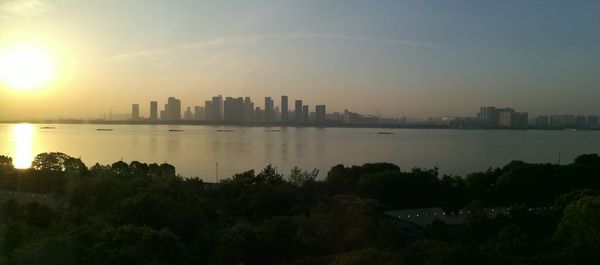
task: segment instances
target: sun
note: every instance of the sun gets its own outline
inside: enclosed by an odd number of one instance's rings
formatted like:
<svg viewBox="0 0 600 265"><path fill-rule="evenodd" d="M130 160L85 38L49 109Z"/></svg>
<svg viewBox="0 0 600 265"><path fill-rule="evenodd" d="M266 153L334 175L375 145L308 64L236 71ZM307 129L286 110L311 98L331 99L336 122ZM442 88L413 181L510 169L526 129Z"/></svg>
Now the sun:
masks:
<svg viewBox="0 0 600 265"><path fill-rule="evenodd" d="M49 85L56 75L56 65L55 61L50 54L42 48L32 45L17 45L0 51L0 82L13 89L18 90L34 90Z"/></svg>

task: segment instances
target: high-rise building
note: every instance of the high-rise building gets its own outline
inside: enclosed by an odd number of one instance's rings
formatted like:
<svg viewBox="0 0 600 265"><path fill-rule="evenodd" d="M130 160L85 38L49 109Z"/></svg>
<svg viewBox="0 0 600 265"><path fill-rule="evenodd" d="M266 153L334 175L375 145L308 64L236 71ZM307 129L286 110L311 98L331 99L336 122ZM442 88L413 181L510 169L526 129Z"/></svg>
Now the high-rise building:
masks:
<svg viewBox="0 0 600 265"><path fill-rule="evenodd" d="M274 121L275 117L274 104L274 102L271 97L265 97L264 113L265 117L264 118L266 122L270 122Z"/></svg>
<svg viewBox="0 0 600 265"><path fill-rule="evenodd" d="M318 122L325 122L326 120L326 106L324 105L317 105L315 109L316 109L315 114L315 120Z"/></svg>
<svg viewBox="0 0 600 265"><path fill-rule="evenodd" d="M225 101L224 102L224 120L227 121L242 122L244 119L244 102L243 98L239 97L237 98L227 97Z"/></svg>
<svg viewBox="0 0 600 265"><path fill-rule="evenodd" d="M552 115L554 116L550 116L550 123L549 121L550 126L554 127L558 127L571 126L576 125L577 121L575 115Z"/></svg>
<svg viewBox="0 0 600 265"><path fill-rule="evenodd" d="M586 126L587 124L587 120L586 116L580 115L579 114L576 118L576 124L579 126Z"/></svg>
<svg viewBox="0 0 600 265"><path fill-rule="evenodd" d="M223 114L224 108L223 99L221 95L217 96L212 98L212 116L211 120L214 121L219 121L223 120L224 116L224 112Z"/></svg>
<svg viewBox="0 0 600 265"><path fill-rule="evenodd" d="M303 105L301 104L303 104L302 100L296 100L295 103L295 121L297 122L301 122L303 117L302 113L303 113L302 109Z"/></svg>
<svg viewBox="0 0 600 265"><path fill-rule="evenodd" d="M181 102L180 100L173 97L169 97L168 99L168 103L166 104L165 111L166 119L171 121L176 120L181 120Z"/></svg>
<svg viewBox="0 0 600 265"><path fill-rule="evenodd" d="M281 120L282 122L286 122L289 120L288 113L288 97L286 96L281 96Z"/></svg>
<svg viewBox="0 0 600 265"><path fill-rule="evenodd" d="M547 115L542 115L544 116L539 116L535 118L534 124L537 126L545 127L549 125L549 119Z"/></svg>
<svg viewBox="0 0 600 265"><path fill-rule="evenodd" d="M281 121L281 114L280 109L277 105L274 109L274 121Z"/></svg>
<svg viewBox="0 0 600 265"><path fill-rule="evenodd" d="M244 114L243 121L247 122L251 122L255 121L255 113L254 104L251 100L250 97L245 97L244 100L244 104L243 109Z"/></svg>
<svg viewBox="0 0 600 265"><path fill-rule="evenodd" d="M592 126L594 127L599 125L599 122L600 118L597 116L588 116L587 119L587 124L588 126Z"/></svg>
<svg viewBox="0 0 600 265"><path fill-rule="evenodd" d="M260 122L264 121L264 112L260 107L256 107L255 110L255 115L254 113L255 121Z"/></svg>
<svg viewBox="0 0 600 265"><path fill-rule="evenodd" d="M194 109L194 120L202 120L204 117L204 108L200 106L195 106Z"/></svg>
<svg viewBox="0 0 600 265"><path fill-rule="evenodd" d="M309 106L307 105L303 105L302 110L302 121L307 122L309 121Z"/></svg>
<svg viewBox="0 0 600 265"><path fill-rule="evenodd" d="M139 113L139 104L132 104L132 114L131 116L132 120L138 120L140 118Z"/></svg>
<svg viewBox="0 0 600 265"><path fill-rule="evenodd" d="M158 118L158 102L156 101L151 101L150 104L150 120L156 121Z"/></svg>
<svg viewBox="0 0 600 265"><path fill-rule="evenodd" d="M212 104L213 102L209 100L210 101L205 101L204 114L204 115L203 119L207 121L212 121L213 115L213 108Z"/></svg>
<svg viewBox="0 0 600 265"><path fill-rule="evenodd" d="M513 127L514 121L514 110L510 109L505 111L499 112L498 117L498 126L505 127Z"/></svg>
<svg viewBox="0 0 600 265"><path fill-rule="evenodd" d="M186 111L184 113L184 119L187 120L192 120L193 118L193 114L191 110L191 108L189 105L186 109Z"/></svg>
<svg viewBox="0 0 600 265"><path fill-rule="evenodd" d="M485 107L481 107L480 110L479 117L482 122L483 125L492 127L493 126L497 126L499 123L499 116L497 112L495 107L489 106Z"/></svg>

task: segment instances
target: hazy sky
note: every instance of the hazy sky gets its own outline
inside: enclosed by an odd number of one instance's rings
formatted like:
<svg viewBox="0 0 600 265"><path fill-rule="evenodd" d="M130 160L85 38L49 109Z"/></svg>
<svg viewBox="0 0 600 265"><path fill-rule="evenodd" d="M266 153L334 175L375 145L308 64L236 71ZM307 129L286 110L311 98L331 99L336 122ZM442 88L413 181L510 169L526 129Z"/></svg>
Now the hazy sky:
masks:
<svg viewBox="0 0 600 265"><path fill-rule="evenodd" d="M218 94L225 96L250 96L262 106L265 96L273 96L279 106L279 95L304 99L309 105L327 104L329 111L349 110L372 114L378 111L387 116L425 117L447 115L474 115L481 105L510 106L536 115L565 113L600 114L600 1L505 0L441 1L375 1L279 0L267 1L101 0L0 0L0 47L17 42L33 42L44 46L57 55L61 75L52 87L34 92L16 92L0 85L0 117L97 117L111 110L116 113L129 113L131 103L141 103L142 115L147 115L149 100L158 100L161 105L169 95L181 98L184 106L200 105L209 97Z"/></svg>

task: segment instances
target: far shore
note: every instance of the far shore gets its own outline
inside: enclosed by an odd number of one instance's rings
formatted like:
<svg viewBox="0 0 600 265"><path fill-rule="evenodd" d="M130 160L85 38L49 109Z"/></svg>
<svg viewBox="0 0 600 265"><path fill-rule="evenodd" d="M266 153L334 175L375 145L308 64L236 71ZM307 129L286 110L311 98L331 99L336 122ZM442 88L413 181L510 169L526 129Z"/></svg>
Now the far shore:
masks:
<svg viewBox="0 0 600 265"><path fill-rule="evenodd" d="M445 129L468 130L570 130L593 131L600 130L600 126L594 127L556 127L536 126L532 125L524 128L492 127L469 126L463 127L443 125L410 123L406 124L351 124L339 122L304 122L300 123L292 122L234 122L220 121L216 122L210 121L188 120L170 121L132 120L90 120L68 119L60 119L58 120L10 120L0 121L0 124L31 123L32 124L87 124L110 125L197 125L220 126L260 127L305 127L328 128L368 128L391 129Z"/></svg>

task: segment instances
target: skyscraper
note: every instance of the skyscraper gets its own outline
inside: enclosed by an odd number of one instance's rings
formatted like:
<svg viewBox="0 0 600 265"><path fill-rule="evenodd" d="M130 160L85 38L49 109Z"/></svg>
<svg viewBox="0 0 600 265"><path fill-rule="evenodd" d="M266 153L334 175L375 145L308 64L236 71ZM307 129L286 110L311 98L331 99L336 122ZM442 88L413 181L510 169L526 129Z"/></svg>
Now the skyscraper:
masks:
<svg viewBox="0 0 600 265"><path fill-rule="evenodd" d="M265 102L264 109L265 107L264 114L264 119L266 122L270 122L274 121L275 115L274 107L274 103L271 97L265 97Z"/></svg>
<svg viewBox="0 0 600 265"><path fill-rule="evenodd" d="M213 115L213 108L212 104L213 102L209 100L207 100L206 102L205 100L204 115L204 120L208 121L212 121Z"/></svg>
<svg viewBox="0 0 600 265"><path fill-rule="evenodd" d="M193 114L191 110L191 108L189 105L186 109L186 111L184 113L184 119L187 120L192 120L193 118Z"/></svg>
<svg viewBox="0 0 600 265"><path fill-rule="evenodd" d="M281 96L281 121L283 122L287 122L288 120L288 97L286 96Z"/></svg>
<svg viewBox="0 0 600 265"><path fill-rule="evenodd" d="M318 122L325 122L326 120L326 106L324 105L317 105L316 108L315 120Z"/></svg>
<svg viewBox="0 0 600 265"><path fill-rule="evenodd" d="M204 117L204 108L200 106L195 106L194 109L194 120L202 120Z"/></svg>
<svg viewBox="0 0 600 265"><path fill-rule="evenodd" d="M303 104L302 100L296 100L295 103L295 121L297 122L301 122L302 120L303 115L302 114L302 102Z"/></svg>
<svg viewBox="0 0 600 265"><path fill-rule="evenodd" d="M307 122L309 121L309 106L307 105L303 105L302 110L302 121Z"/></svg>
<svg viewBox="0 0 600 265"><path fill-rule="evenodd" d="M244 101L242 97L235 98L229 97L227 97L224 102L224 120L227 121L241 122L244 118Z"/></svg>
<svg viewBox="0 0 600 265"><path fill-rule="evenodd" d="M150 120L156 121L158 118L158 102L156 101L151 101L150 104Z"/></svg>
<svg viewBox="0 0 600 265"><path fill-rule="evenodd" d="M255 113L254 104L251 100L250 97L245 97L244 100L244 104L243 108L244 110L244 114L243 121L247 122L251 122L255 121Z"/></svg>
<svg viewBox="0 0 600 265"><path fill-rule="evenodd" d="M173 97L169 97L167 105L165 110L167 118L167 120L181 120L181 102L180 100Z"/></svg>
<svg viewBox="0 0 600 265"><path fill-rule="evenodd" d="M223 120L224 116L223 113L224 108L223 103L223 99L221 95L217 96L212 98L212 116L211 120L214 121L219 121Z"/></svg>
<svg viewBox="0 0 600 265"><path fill-rule="evenodd" d="M131 115L132 120L138 120L140 118L139 113L139 104L132 104L132 117Z"/></svg>

